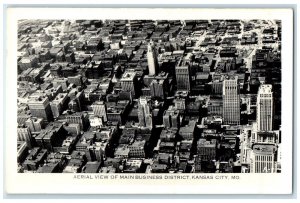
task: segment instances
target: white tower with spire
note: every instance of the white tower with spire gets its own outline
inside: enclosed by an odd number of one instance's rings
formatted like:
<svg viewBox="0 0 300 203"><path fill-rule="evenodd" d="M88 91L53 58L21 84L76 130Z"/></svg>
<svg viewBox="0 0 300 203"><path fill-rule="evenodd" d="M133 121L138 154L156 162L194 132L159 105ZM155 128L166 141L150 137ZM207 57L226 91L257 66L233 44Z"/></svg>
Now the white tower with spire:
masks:
<svg viewBox="0 0 300 203"><path fill-rule="evenodd" d="M152 41L150 41L149 45L148 43L147 58L149 73L149 75L156 75L158 66L156 50L155 51L154 45Z"/></svg>

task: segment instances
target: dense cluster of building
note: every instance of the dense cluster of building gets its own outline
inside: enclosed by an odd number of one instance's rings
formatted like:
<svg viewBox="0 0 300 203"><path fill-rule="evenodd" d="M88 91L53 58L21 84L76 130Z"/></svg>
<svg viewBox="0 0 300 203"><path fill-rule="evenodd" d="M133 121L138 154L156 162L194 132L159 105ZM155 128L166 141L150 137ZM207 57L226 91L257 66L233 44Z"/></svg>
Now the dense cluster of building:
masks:
<svg viewBox="0 0 300 203"><path fill-rule="evenodd" d="M88 20L21 20L18 26L18 105L17 128L18 172L31 173L276 173L281 171L281 21L248 20Z"/></svg>

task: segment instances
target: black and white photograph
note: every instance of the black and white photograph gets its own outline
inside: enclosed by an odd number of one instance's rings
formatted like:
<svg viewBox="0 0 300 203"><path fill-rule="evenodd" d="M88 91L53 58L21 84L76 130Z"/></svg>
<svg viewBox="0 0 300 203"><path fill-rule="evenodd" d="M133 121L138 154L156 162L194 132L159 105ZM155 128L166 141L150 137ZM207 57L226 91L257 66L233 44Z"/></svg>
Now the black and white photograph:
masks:
<svg viewBox="0 0 300 203"><path fill-rule="evenodd" d="M293 136L293 30L292 9L232 9L102 8L11 8L8 13L7 59L6 78L6 110L7 119L5 140L6 188L9 193L34 194L232 194L290 194L292 190Z"/></svg>
<svg viewBox="0 0 300 203"><path fill-rule="evenodd" d="M281 173L281 21L260 19L246 20L241 19L173 20L68 20L25 20L18 21L18 72L17 85L18 101L17 150L18 172L23 173L213 173Z"/></svg>

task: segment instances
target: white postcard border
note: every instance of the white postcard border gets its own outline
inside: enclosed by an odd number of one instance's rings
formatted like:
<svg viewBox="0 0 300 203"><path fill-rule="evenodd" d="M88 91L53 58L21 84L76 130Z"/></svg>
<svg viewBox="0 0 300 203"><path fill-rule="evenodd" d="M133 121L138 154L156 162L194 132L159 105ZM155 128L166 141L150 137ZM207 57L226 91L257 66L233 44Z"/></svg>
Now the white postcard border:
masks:
<svg viewBox="0 0 300 203"><path fill-rule="evenodd" d="M5 191L10 194L291 194L292 190L292 142L293 108L292 104L293 100L293 11L290 9L199 9L156 9L150 8L146 9L136 8L131 9L107 8L104 9L96 8L7 8L7 35L5 78L5 161ZM16 152L16 140L17 136L16 127L17 107L16 109L17 94L16 90L17 72L16 54L17 46L17 19L181 19L273 19L282 20L282 141L282 174L208 174L213 176L213 180L207 179L197 180L189 178L188 180L160 179L153 180L149 179L144 180L138 179L114 179L111 177L108 179L96 179L95 174L91 174L92 179L76 179L73 174L39 174L17 173ZM215 179L221 175L228 175L229 179ZM231 179L232 175L239 176L239 179ZM182 176L192 176L195 174L182 174ZM119 176L123 174L111 174L114 176ZM162 176L169 175L170 174L162 174ZM153 174L154 177L159 174Z"/></svg>

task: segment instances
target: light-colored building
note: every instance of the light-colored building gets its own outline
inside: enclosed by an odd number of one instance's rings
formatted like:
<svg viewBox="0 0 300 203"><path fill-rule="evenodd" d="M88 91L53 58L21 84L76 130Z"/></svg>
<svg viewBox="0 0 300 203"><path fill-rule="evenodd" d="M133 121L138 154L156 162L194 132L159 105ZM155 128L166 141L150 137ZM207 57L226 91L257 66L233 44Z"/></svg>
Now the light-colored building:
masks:
<svg viewBox="0 0 300 203"><path fill-rule="evenodd" d="M131 92L132 96L135 96L136 94L136 89L135 85L136 81L136 73L132 70L127 70L123 75L120 81L121 81L121 86L123 91L127 92Z"/></svg>
<svg viewBox="0 0 300 203"><path fill-rule="evenodd" d="M273 100L272 85L261 85L258 92L257 103L257 124L258 131L271 131L273 128Z"/></svg>
<svg viewBox="0 0 300 203"><path fill-rule="evenodd" d="M173 106L169 106L169 108L164 112L163 119L163 123L166 129L167 128L173 128L178 129L178 128L180 125L180 113L178 109L177 109Z"/></svg>
<svg viewBox="0 0 300 203"><path fill-rule="evenodd" d="M238 77L236 76L226 76L223 82L223 114L224 124L235 125L239 125L240 123L240 99L238 83Z"/></svg>
<svg viewBox="0 0 300 203"><path fill-rule="evenodd" d="M43 126L43 120L44 122L43 118L28 118L25 123L25 125L29 127L29 129L32 133L36 132L40 132L42 130Z"/></svg>
<svg viewBox="0 0 300 203"><path fill-rule="evenodd" d="M59 117L62 113L64 109L65 106L66 108L67 97L68 99L67 93L59 93L51 103L50 101L50 104L53 116L55 118Z"/></svg>
<svg viewBox="0 0 300 203"><path fill-rule="evenodd" d="M17 129L18 137L18 141L25 141L28 148L31 149L32 147L32 135L29 129L29 127L18 127Z"/></svg>
<svg viewBox="0 0 300 203"><path fill-rule="evenodd" d="M138 113L139 125L143 127L148 127L152 128L153 127L152 116L152 112L151 114L149 103L146 97L141 97L139 98L138 109Z"/></svg>
<svg viewBox="0 0 300 203"><path fill-rule="evenodd" d="M45 120L50 121L51 121L53 117L51 109L50 104L48 97L38 97L36 98L30 99L28 103L29 108L32 116L45 119Z"/></svg>
<svg viewBox="0 0 300 203"><path fill-rule="evenodd" d="M107 120L106 107L103 101L97 101L93 103L92 107L94 115L97 116L102 117L104 122L108 121Z"/></svg>
<svg viewBox="0 0 300 203"><path fill-rule="evenodd" d="M277 164L275 160L276 154L276 146L273 144L254 144L250 155L250 173L276 173L277 171Z"/></svg>
<svg viewBox="0 0 300 203"><path fill-rule="evenodd" d="M177 98L175 99L174 100L174 105L176 109L181 110L185 110L186 108L186 99L184 98Z"/></svg>
<svg viewBox="0 0 300 203"><path fill-rule="evenodd" d="M154 47L153 42L150 42L148 45L147 58L149 73L149 75L156 75L158 67L157 55L156 50Z"/></svg>
<svg viewBox="0 0 300 203"><path fill-rule="evenodd" d="M129 156L130 148L129 150L128 145L119 145L118 149L117 147L114 154L115 158L127 159Z"/></svg>

